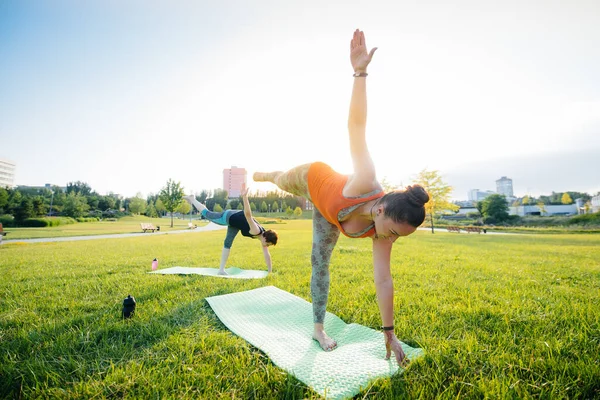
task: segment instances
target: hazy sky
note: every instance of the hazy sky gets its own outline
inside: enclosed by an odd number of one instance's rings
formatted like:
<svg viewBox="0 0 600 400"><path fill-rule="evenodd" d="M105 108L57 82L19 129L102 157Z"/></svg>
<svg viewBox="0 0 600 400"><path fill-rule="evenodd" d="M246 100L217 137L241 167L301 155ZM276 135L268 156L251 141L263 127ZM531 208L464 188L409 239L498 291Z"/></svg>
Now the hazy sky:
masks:
<svg viewBox="0 0 600 400"><path fill-rule="evenodd" d="M180 181L188 193L220 187L223 169L234 165L250 171L286 169L310 161L323 160L345 174L351 172L346 125L352 81L348 46L355 27L365 31L368 47L379 47L370 67L368 81L369 114L367 131L369 147L380 178L406 186L422 168L438 169L455 189L455 199L466 199L468 189L495 190L495 180L505 175L513 179L516 195L536 195L569 190L600 192L600 1L543 1L323 1L317 0L289 1L0 1L0 155L17 163L16 185L40 185L84 181L102 195L110 191L128 196L158 192L169 178Z"/></svg>

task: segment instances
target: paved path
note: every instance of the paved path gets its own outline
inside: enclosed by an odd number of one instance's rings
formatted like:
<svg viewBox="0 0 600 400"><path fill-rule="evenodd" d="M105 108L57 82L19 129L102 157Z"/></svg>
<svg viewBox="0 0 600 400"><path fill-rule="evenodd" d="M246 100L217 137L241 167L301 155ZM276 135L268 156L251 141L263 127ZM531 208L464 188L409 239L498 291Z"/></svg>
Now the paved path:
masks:
<svg viewBox="0 0 600 400"><path fill-rule="evenodd" d="M193 229L186 229L170 231L160 231L152 233L135 233L113 234L82 236L46 238L22 239L3 240L0 244L9 243L14 243L18 242L23 243L61 242L66 241L75 241L88 240L105 239L122 238L131 237L164 235L181 234L203 232L224 229L227 227L214 224L215 223L209 223L207 225Z"/></svg>

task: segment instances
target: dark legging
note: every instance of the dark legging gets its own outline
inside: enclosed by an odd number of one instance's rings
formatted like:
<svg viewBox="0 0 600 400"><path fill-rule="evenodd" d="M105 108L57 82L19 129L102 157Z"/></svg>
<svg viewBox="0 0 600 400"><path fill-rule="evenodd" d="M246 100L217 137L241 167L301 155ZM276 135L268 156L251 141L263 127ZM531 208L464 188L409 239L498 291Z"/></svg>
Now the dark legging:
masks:
<svg viewBox="0 0 600 400"><path fill-rule="evenodd" d="M227 226L227 234L224 241L224 248L230 249L232 246L234 240L239 231L239 229L231 226L228 224L230 215L238 211L230 210L226 210L222 212L215 212L204 209L201 214L208 220L219 225Z"/></svg>

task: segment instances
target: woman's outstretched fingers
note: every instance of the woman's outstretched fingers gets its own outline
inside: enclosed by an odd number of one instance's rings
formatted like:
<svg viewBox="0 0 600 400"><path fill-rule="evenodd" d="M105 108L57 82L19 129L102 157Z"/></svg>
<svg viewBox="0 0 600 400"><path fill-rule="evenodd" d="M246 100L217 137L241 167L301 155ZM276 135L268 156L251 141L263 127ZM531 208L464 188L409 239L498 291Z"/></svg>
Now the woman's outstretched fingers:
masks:
<svg viewBox="0 0 600 400"><path fill-rule="evenodd" d="M386 348L386 355L385 359L388 360L390 359L391 353L391 347L389 341L386 340L386 344L385 342Z"/></svg>

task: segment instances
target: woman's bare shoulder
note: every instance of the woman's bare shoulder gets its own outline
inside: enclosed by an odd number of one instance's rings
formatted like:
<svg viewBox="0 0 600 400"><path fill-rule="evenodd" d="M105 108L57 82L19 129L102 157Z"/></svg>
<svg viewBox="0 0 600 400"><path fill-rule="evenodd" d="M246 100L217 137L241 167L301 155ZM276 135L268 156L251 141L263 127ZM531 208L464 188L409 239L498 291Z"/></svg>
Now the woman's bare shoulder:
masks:
<svg viewBox="0 0 600 400"><path fill-rule="evenodd" d="M347 197L354 197L359 196L375 191L379 191L383 190L381 186L377 180L368 178L369 179L362 178L356 175L350 175L346 184L343 190L343 195Z"/></svg>

